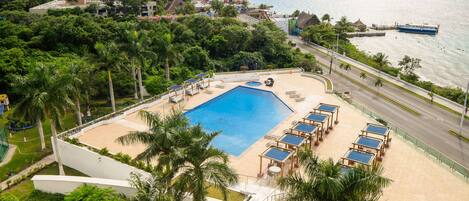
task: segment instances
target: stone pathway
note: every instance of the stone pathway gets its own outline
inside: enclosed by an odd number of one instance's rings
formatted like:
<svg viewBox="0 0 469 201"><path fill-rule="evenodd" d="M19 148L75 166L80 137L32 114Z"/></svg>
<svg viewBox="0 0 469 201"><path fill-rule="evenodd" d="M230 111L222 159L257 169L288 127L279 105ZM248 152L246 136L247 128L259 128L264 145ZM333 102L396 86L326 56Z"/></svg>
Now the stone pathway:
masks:
<svg viewBox="0 0 469 201"><path fill-rule="evenodd" d="M3 191L8 188L8 187L7 183L11 183L16 180L20 179L23 177L31 176L30 175L31 173L38 169L42 169L42 168L55 162L55 158L53 154L52 154L45 157L39 161L34 164L23 170L17 174L0 183L0 192Z"/></svg>

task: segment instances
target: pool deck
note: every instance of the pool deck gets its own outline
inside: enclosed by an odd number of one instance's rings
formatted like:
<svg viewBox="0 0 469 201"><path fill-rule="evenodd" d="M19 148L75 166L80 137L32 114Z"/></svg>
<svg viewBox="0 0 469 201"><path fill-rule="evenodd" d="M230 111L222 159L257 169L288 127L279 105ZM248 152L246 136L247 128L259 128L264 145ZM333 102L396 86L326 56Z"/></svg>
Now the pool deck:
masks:
<svg viewBox="0 0 469 201"><path fill-rule="evenodd" d="M384 175L394 181L385 191L380 200L469 200L469 183L464 180L407 143L391 132L392 141L383 158ZM355 140L366 123L375 121L367 117L350 105L340 100L336 96L325 93L323 83L315 79L303 76L299 72L290 74L274 74L269 76L275 79L274 87L261 86L256 88L268 90L274 93L296 112L291 115L265 135L280 137L283 130L290 128L293 121L298 121L321 102L331 104L340 105L339 119L340 121L318 146L312 149L323 159L332 158L336 161L342 157ZM118 121L89 130L79 136L80 142L98 148L106 148L112 153L124 152L134 157L144 149L144 145L140 144L128 146L122 146L115 142L116 138L126 134L130 131L144 130L148 128L138 116L138 112L135 112ZM230 156L230 162L232 167L241 175L252 178L256 177L259 170L259 154L266 150L268 144L274 141L265 138L261 138L247 149L238 157ZM213 87L220 82L214 82L210 88L192 97L188 96L182 103L175 105L165 101L145 110L167 114L173 108L180 108L187 111L239 85L244 85L244 82L223 83L224 89ZM284 93L292 90L297 91L305 100L297 102ZM260 80L265 80L267 76L260 76ZM268 162L263 162L265 167Z"/></svg>

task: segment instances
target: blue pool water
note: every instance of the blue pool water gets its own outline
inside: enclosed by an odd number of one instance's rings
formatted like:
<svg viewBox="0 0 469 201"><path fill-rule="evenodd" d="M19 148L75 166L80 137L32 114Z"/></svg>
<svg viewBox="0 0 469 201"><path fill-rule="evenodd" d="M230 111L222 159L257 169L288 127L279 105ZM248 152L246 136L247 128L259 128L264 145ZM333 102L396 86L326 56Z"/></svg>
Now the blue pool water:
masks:
<svg viewBox="0 0 469 201"><path fill-rule="evenodd" d="M246 82L246 85L251 86L258 86L262 85L262 83L257 81L249 81L251 82Z"/></svg>
<svg viewBox="0 0 469 201"><path fill-rule="evenodd" d="M185 114L193 125L200 123L207 132L221 131L221 134L214 139L213 144L216 147L223 150L231 155L238 156L251 145L267 133L274 127L294 112L271 92L242 86L239 86L191 110L185 113Z"/></svg>

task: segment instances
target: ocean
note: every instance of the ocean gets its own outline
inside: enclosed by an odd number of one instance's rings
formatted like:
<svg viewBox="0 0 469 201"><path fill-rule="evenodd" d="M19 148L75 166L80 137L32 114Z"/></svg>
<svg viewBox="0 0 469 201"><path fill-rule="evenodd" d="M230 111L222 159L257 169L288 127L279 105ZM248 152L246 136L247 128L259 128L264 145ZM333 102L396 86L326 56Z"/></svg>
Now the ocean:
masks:
<svg viewBox="0 0 469 201"><path fill-rule="evenodd" d="M350 40L361 49L371 54L382 52L389 56L392 65L397 66L398 61L407 55L421 59L422 68L415 71L424 80L429 80L440 85L465 87L469 79L469 0L349 0L250 0L252 4L258 5L262 3L274 6L272 10L279 14L292 14L296 9L316 14L319 18L326 13L332 16L334 22L345 16L353 22L359 19L369 26L373 24L386 25L413 23L419 23L440 24L440 30L436 36L402 33L395 31L386 31L386 37L374 37L354 38Z"/></svg>

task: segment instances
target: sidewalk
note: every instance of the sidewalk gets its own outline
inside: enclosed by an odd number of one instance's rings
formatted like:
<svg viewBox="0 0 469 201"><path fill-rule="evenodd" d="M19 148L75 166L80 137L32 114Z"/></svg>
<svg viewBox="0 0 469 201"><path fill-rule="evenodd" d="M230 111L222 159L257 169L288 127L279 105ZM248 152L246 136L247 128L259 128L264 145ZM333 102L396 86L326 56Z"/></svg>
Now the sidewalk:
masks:
<svg viewBox="0 0 469 201"><path fill-rule="evenodd" d="M11 183L16 180L21 179L21 178L31 176L30 173L49 165L56 161L53 154L50 155L45 157L39 161L34 164L23 170L17 174L0 183L0 192L3 191L8 188L8 187L7 183Z"/></svg>

